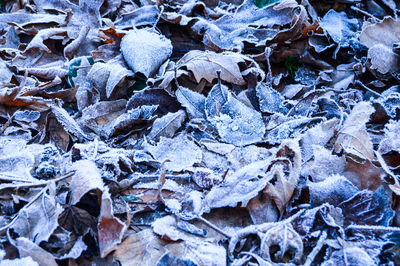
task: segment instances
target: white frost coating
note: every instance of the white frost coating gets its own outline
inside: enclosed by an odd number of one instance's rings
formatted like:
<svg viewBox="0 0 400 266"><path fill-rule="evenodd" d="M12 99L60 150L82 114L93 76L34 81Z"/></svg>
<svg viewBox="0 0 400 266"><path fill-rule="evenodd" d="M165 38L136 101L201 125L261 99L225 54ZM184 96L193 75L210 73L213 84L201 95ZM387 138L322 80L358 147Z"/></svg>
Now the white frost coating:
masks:
<svg viewBox="0 0 400 266"><path fill-rule="evenodd" d="M359 191L351 182L344 177L340 175L333 175L321 182L316 183L312 182L309 183L310 195L310 199L312 206L317 206L323 204L327 202L333 205L337 205L342 202L350 198Z"/></svg>
<svg viewBox="0 0 400 266"><path fill-rule="evenodd" d="M302 169L302 176L310 176L314 182L319 182L323 181L330 176L336 174L342 174L345 168L346 161L344 157L339 157L335 155L332 155L331 151L328 150L321 146L317 145L312 145L313 151L314 160L307 163L305 165Z"/></svg>
<svg viewBox="0 0 400 266"><path fill-rule="evenodd" d="M159 162L163 162L168 159L171 161L166 163L166 168L169 170L178 172L192 166L196 163L200 163L202 159L202 152L200 148L192 141L188 139L185 135L182 134L172 139L161 137L159 141L156 146L146 145L145 149Z"/></svg>
<svg viewBox="0 0 400 266"><path fill-rule="evenodd" d="M248 107L242 103L230 94L229 93L227 102L222 107L220 115L208 120L216 127L219 134L224 141L238 146L243 146L261 141L265 133L265 126L260 113L255 110Z"/></svg>
<svg viewBox="0 0 400 266"><path fill-rule="evenodd" d="M142 73L147 78L155 74L161 65L169 58L172 53L172 46L171 41L162 35L158 34L147 29L134 29L122 38L121 45L121 51L124 58L128 65L135 73L138 72Z"/></svg>
<svg viewBox="0 0 400 266"><path fill-rule="evenodd" d="M180 203L177 199L165 199L165 201L166 207L172 211L172 213L176 213L180 211L182 208L181 204Z"/></svg>
<svg viewBox="0 0 400 266"><path fill-rule="evenodd" d="M271 160L263 160L261 161L255 162L242 168L231 175L229 175L225 178L224 182L217 186L214 186L204 199L205 212L209 212L209 209L229 206L234 207L240 202L242 202L242 206L246 206L249 200L250 200L256 196L260 190L264 189L267 183L271 178L273 177L265 174Z"/></svg>
<svg viewBox="0 0 400 266"><path fill-rule="evenodd" d="M28 257L21 258L19 259L7 260L3 260L0 262L0 266L16 266L20 265L29 266L39 266L39 264L35 261L30 256Z"/></svg>
<svg viewBox="0 0 400 266"><path fill-rule="evenodd" d="M218 142L214 142L206 140L200 142L203 144L207 149L208 150L221 155L226 155L231 153L235 148L235 146L231 144L222 143Z"/></svg>
<svg viewBox="0 0 400 266"><path fill-rule="evenodd" d="M400 133L400 121L396 121L392 120L387 124L386 125L384 130L385 134L385 135L384 139L380 142L378 150L381 154L384 154L389 152L394 151L400 152L400 141L399 137Z"/></svg>
<svg viewBox="0 0 400 266"><path fill-rule="evenodd" d="M366 129L366 124L369 120L371 115L375 112L375 108L368 102L361 102L354 106L354 107L350 114L344 123L342 129L341 129L335 144L335 151L337 152L343 149L347 153L355 154L357 156L361 158L372 160L374 159L373 150L373 145L371 141L368 133Z"/></svg>
<svg viewBox="0 0 400 266"><path fill-rule="evenodd" d="M185 112L182 110L180 110L174 113L169 113L161 117L156 119L153 124L152 128L149 134L148 135L148 139L150 140L154 139L157 139L162 136L163 137L172 138L175 134L177 130L181 127L184 120L185 120L186 116Z"/></svg>
<svg viewBox="0 0 400 266"><path fill-rule="evenodd" d="M29 181L33 182L38 181L31 176L30 172L35 162L35 154L38 158L39 155L43 150L40 145L26 145L26 140L19 140L11 138L5 137L0 137L0 173L6 174L10 174L15 179L19 178L25 182ZM38 150L30 149L31 146L35 147Z"/></svg>
<svg viewBox="0 0 400 266"><path fill-rule="evenodd" d="M313 145L318 145L325 146L328 142L334 135L334 132L337 127L339 123L339 119L334 118L327 121L322 122L308 130L302 135L301 140L302 154L303 162L306 162L313 157ZM315 149L314 152L315 153Z"/></svg>

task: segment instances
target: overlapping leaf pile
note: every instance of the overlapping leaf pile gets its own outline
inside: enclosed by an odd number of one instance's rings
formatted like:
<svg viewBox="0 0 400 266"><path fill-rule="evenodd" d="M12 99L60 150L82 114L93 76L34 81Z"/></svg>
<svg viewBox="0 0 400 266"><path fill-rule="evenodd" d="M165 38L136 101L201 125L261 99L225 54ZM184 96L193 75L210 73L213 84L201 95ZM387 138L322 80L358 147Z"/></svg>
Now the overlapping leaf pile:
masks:
<svg viewBox="0 0 400 266"><path fill-rule="evenodd" d="M400 144L399 35L398 4L394 1L313 1L309 0L243 1L60 0L1 1L0 32L0 265L115 265L269 265L276 264L351 265L400 264Z"/></svg>

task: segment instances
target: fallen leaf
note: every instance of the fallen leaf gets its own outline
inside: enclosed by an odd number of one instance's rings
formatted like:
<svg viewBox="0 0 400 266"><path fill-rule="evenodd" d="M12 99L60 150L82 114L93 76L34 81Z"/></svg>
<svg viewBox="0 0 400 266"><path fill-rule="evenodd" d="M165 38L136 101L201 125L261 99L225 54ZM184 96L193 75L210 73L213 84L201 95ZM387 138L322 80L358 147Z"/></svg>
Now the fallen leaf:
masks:
<svg viewBox="0 0 400 266"><path fill-rule="evenodd" d="M380 73L385 74L389 72L394 72L398 71L397 63L399 59L397 54L393 52L393 44L400 42L399 35L399 23L397 20L390 17L385 17L382 21L378 22L371 22L367 21L363 23L362 30L360 36L360 42L365 45L369 48L368 57L371 58L372 67L377 69ZM385 60L381 59L385 58Z"/></svg>
<svg viewBox="0 0 400 266"><path fill-rule="evenodd" d="M368 132L366 130L366 124L369 120L371 115L375 110L370 103L366 102L361 102L355 106L348 117L345 121L338 135L338 137L335 143L335 151L337 152L342 149L346 152L358 156L363 159L373 160L374 157L372 143L369 136Z"/></svg>
<svg viewBox="0 0 400 266"><path fill-rule="evenodd" d="M242 56L242 55L230 52L218 53L207 51L196 51L194 50L184 55L177 63L177 68L181 68L185 67L193 73L197 83L203 78L211 83L214 79L218 78L217 73L219 71L221 71L221 79L225 81L240 85L246 84L243 78L238 63L245 63L246 57Z"/></svg>
<svg viewBox="0 0 400 266"><path fill-rule="evenodd" d="M172 53L172 46L170 41L164 36L157 33L151 29L147 29L135 29L129 32L122 38L121 45L121 51L124 58L127 63L134 72L143 74L147 78L153 76L162 64L169 58Z"/></svg>
<svg viewBox="0 0 400 266"><path fill-rule="evenodd" d="M172 138L180 127L181 127L186 117L185 112L182 110L177 111L179 112L173 113L169 113L164 116L160 118L157 118L154 122L151 130L149 134L148 133L148 138L151 140L156 140L162 137Z"/></svg>

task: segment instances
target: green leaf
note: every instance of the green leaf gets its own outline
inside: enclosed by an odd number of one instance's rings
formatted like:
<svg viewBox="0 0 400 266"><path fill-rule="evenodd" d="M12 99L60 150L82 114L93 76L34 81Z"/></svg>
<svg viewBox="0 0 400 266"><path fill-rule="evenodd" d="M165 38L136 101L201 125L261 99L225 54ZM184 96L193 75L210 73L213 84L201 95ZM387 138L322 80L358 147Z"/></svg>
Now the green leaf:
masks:
<svg viewBox="0 0 400 266"><path fill-rule="evenodd" d="M135 79L135 83L130 87L129 88L127 93L129 97L130 97L137 92L142 90L147 87L147 86L146 82L140 79Z"/></svg>
<svg viewBox="0 0 400 266"><path fill-rule="evenodd" d="M142 200L139 197L129 194L125 195L122 195L122 198L127 202L134 202Z"/></svg>
<svg viewBox="0 0 400 266"><path fill-rule="evenodd" d="M278 2L281 0L253 0L254 4L258 7L261 8L269 5L276 2Z"/></svg>

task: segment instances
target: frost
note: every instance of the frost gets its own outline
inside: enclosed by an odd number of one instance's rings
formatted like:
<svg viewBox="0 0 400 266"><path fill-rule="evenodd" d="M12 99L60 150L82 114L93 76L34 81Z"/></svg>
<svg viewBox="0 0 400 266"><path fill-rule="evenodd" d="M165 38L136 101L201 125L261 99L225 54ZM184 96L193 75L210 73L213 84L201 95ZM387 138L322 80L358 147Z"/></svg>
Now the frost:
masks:
<svg viewBox="0 0 400 266"><path fill-rule="evenodd" d="M317 206L327 202L333 205L337 205L343 201L348 199L352 197L356 193L359 191L353 184L344 177L340 175L333 175L318 183L310 182L309 184L310 194L310 198L312 206Z"/></svg>
<svg viewBox="0 0 400 266"><path fill-rule="evenodd" d="M336 129L337 129L340 120L334 119L322 122L308 130L301 136L301 140L302 152L304 162L306 162L313 157L313 146L316 145L325 146L334 135ZM315 158L315 153L314 156Z"/></svg>
<svg viewBox="0 0 400 266"><path fill-rule="evenodd" d="M371 104L367 102L359 102L353 109L350 114L345 121L339 134L335 144L335 151L339 152L342 148L345 152L353 154L360 157L360 158L372 160L374 156L373 155L373 150L372 143L370 139L369 135L366 129L366 124L369 120L372 113L373 114L375 110Z"/></svg>
<svg viewBox="0 0 400 266"><path fill-rule="evenodd" d="M396 151L400 153L400 143L399 139L400 133L400 121L396 121L392 120L387 124L386 125L384 131L385 134L383 139L382 140L379 144L379 146L378 150L381 154L385 154L390 152L392 151Z"/></svg>
<svg viewBox="0 0 400 266"><path fill-rule="evenodd" d="M18 111L14 113L14 119L19 120L17 121L28 122L26 123L32 122L38 120L40 116L40 112L34 111L24 110L26 111Z"/></svg>
<svg viewBox="0 0 400 266"><path fill-rule="evenodd" d="M310 176L313 182L319 182L323 181L332 175L339 174L343 173L345 166L346 162L345 158L336 156L337 155L332 155L332 152L328 150L321 146L313 145L313 151L312 155L314 158L314 160L308 162L302 169L302 176Z"/></svg>
<svg viewBox="0 0 400 266"><path fill-rule="evenodd" d="M182 126L182 124L186 117L185 112L182 110L177 111L179 112L173 113L169 113L164 116L160 118L157 118L154 122L151 130L148 136L149 141L153 139L157 140L161 137L165 137L172 138L175 134L178 129Z"/></svg>
<svg viewBox="0 0 400 266"><path fill-rule="evenodd" d="M260 107L260 110L263 112L274 113L279 112L283 113L287 112L287 108L283 106L284 100L284 99L280 93L272 88L271 86L265 85L260 85L256 87L256 94L258 98Z"/></svg>
<svg viewBox="0 0 400 266"><path fill-rule="evenodd" d="M206 98L203 95L193 91L187 88L181 87L179 87L175 94L176 94L177 100L185 107L188 114L191 119L196 118L205 118L205 102Z"/></svg>
<svg viewBox="0 0 400 266"><path fill-rule="evenodd" d="M216 127L219 134L224 141L238 146L243 146L261 141L265 133L265 126L260 113L248 107L235 98L233 95L228 95L227 101L224 104L221 109L221 114L209 119L212 124Z"/></svg>
<svg viewBox="0 0 400 266"><path fill-rule="evenodd" d="M167 159L171 161L166 164L167 169L173 171L182 171L196 163L200 163L202 159L202 154L201 150L193 141L189 140L187 136L181 134L176 137L172 139L163 137L161 137L159 142L154 146L147 144L144 149L149 152L153 157L161 163Z"/></svg>
<svg viewBox="0 0 400 266"><path fill-rule="evenodd" d="M229 174L220 185L214 186L204 199L205 210L206 212L213 208L216 208L228 206L234 207L240 202L242 202L242 206L246 206L249 200L253 198L263 189L264 189L267 183L273 176L266 175L266 171L269 164L269 160L263 160L255 162L244 167L232 174Z"/></svg>
<svg viewBox="0 0 400 266"><path fill-rule="evenodd" d="M121 51L124 58L127 63L134 72L143 74L147 78L155 74L161 65L169 58L172 53L172 48L171 41L164 36L151 31L151 29L134 29L124 36L121 42Z"/></svg>
<svg viewBox="0 0 400 266"><path fill-rule="evenodd" d="M363 249L356 247L348 247L350 248L345 248L342 250L335 251L329 259L321 264L323 266L346 265L376 265L376 264L371 258Z"/></svg>

